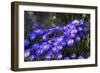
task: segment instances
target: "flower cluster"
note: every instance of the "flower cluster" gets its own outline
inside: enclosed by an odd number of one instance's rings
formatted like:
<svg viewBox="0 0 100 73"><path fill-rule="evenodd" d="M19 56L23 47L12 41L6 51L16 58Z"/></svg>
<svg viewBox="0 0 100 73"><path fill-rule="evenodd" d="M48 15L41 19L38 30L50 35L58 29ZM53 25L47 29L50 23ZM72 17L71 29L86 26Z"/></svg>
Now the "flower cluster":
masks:
<svg viewBox="0 0 100 73"><path fill-rule="evenodd" d="M25 57L25 60L29 60L27 61L32 60L32 61L39 60L54 60L69 59L75 59L76 55L75 53L70 54L70 56L63 56L62 51L64 48L62 47L71 47L75 44L79 43L85 35L89 29L89 24L88 24L81 19L77 19L70 22L70 23L65 26L58 26L47 29L41 29L37 26L39 25L35 23L33 25L34 28L38 28L29 33L29 38L27 39L26 37L24 42L25 48L27 48L24 53ZM41 37L38 42L32 43L33 42L37 40L37 38L38 38ZM80 55L79 58L86 58L82 55ZM31 47L28 46L31 45Z"/></svg>

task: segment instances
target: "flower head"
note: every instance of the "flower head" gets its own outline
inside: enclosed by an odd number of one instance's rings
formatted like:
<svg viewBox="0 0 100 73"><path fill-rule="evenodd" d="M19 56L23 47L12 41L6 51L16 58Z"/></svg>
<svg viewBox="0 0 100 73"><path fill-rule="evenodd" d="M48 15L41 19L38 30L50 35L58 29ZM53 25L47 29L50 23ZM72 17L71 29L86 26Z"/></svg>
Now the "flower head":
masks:
<svg viewBox="0 0 100 73"><path fill-rule="evenodd" d="M72 59L76 57L76 54L74 53L69 56L72 58Z"/></svg>
<svg viewBox="0 0 100 73"><path fill-rule="evenodd" d="M70 37L74 38L76 36L77 32L76 28L75 30L74 28L72 31L71 29L70 36Z"/></svg>
<svg viewBox="0 0 100 73"><path fill-rule="evenodd" d="M84 20L83 19L79 19L79 24L82 25L84 24Z"/></svg>
<svg viewBox="0 0 100 73"><path fill-rule="evenodd" d="M75 40L76 42L80 42L81 39L78 35Z"/></svg>
<svg viewBox="0 0 100 73"><path fill-rule="evenodd" d="M80 23L79 20L75 19L77 20L73 20L72 23L73 24L79 25L78 24Z"/></svg>
<svg viewBox="0 0 100 73"><path fill-rule="evenodd" d="M45 57L45 60L49 60L53 58L52 54L54 54L50 51L45 55L44 59Z"/></svg>
<svg viewBox="0 0 100 73"><path fill-rule="evenodd" d="M27 47L29 44L29 40L27 39L25 39L24 42L25 47Z"/></svg>
<svg viewBox="0 0 100 73"><path fill-rule="evenodd" d="M57 59L61 59L62 58L62 54L60 53L57 54Z"/></svg>
<svg viewBox="0 0 100 73"><path fill-rule="evenodd" d="M64 40L64 36L59 36L61 37L56 37L54 38L55 42L58 42L59 43L63 41Z"/></svg>
<svg viewBox="0 0 100 73"><path fill-rule="evenodd" d="M25 50L24 54L25 58L29 57L30 55L31 49L26 49L28 50Z"/></svg>
<svg viewBox="0 0 100 73"><path fill-rule="evenodd" d="M57 53L59 51L57 47L55 45L51 50L53 53Z"/></svg>
<svg viewBox="0 0 100 73"><path fill-rule="evenodd" d="M45 52L46 51L50 48L50 45L48 44L44 44L42 48Z"/></svg>
<svg viewBox="0 0 100 73"><path fill-rule="evenodd" d="M36 38L36 34L33 32L31 33L30 34L30 40L34 40Z"/></svg>
<svg viewBox="0 0 100 73"><path fill-rule="evenodd" d="M32 45L32 49L37 50L39 47L39 43L36 43Z"/></svg>
<svg viewBox="0 0 100 73"><path fill-rule="evenodd" d="M38 49L37 51L36 49L36 55L39 56L42 54L43 54L44 51L42 49Z"/></svg>
<svg viewBox="0 0 100 73"><path fill-rule="evenodd" d="M67 42L67 45L70 46L74 44L74 40L73 39L69 39Z"/></svg>
<svg viewBox="0 0 100 73"><path fill-rule="evenodd" d="M45 32L41 29L38 29L34 30L34 34L35 33L39 35L41 35Z"/></svg>

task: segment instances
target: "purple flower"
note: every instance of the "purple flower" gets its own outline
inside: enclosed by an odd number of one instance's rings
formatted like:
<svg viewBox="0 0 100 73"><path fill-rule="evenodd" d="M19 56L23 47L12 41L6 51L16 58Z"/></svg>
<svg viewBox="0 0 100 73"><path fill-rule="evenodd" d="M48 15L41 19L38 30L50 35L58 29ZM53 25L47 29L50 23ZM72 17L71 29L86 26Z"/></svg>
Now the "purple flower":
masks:
<svg viewBox="0 0 100 73"><path fill-rule="evenodd" d="M27 39L25 39L24 42L25 47L27 47L29 44L29 40Z"/></svg>
<svg viewBox="0 0 100 73"><path fill-rule="evenodd" d="M52 40L48 40L48 43L51 44L54 42Z"/></svg>
<svg viewBox="0 0 100 73"><path fill-rule="evenodd" d="M82 25L84 24L84 20L83 19L79 19L79 24Z"/></svg>
<svg viewBox="0 0 100 73"><path fill-rule="evenodd" d="M53 46L56 46L60 43L57 42L53 42Z"/></svg>
<svg viewBox="0 0 100 73"><path fill-rule="evenodd" d="M80 21L79 23L79 20L75 19L77 20L72 21L72 24L77 25L79 25Z"/></svg>
<svg viewBox="0 0 100 73"><path fill-rule="evenodd" d="M85 27L83 28L84 32L88 31L90 29L87 27Z"/></svg>
<svg viewBox="0 0 100 73"><path fill-rule="evenodd" d="M60 29L60 26L56 26L55 29L58 30Z"/></svg>
<svg viewBox="0 0 100 73"><path fill-rule="evenodd" d="M76 42L80 42L81 39L78 35L75 40Z"/></svg>
<svg viewBox="0 0 100 73"><path fill-rule="evenodd" d="M30 55L31 49L26 49L28 50L25 50L24 54L25 58L29 57Z"/></svg>
<svg viewBox="0 0 100 73"><path fill-rule="evenodd" d="M65 40L63 40L60 44L60 45L65 46L66 44Z"/></svg>
<svg viewBox="0 0 100 73"><path fill-rule="evenodd" d="M47 35L43 35L42 40L46 41L47 39L48 41L48 36Z"/></svg>
<svg viewBox="0 0 100 73"><path fill-rule="evenodd" d="M70 33L70 37L74 38L76 36L77 32L76 28L75 30L74 28Z"/></svg>
<svg viewBox="0 0 100 73"><path fill-rule="evenodd" d="M51 28L47 30L51 31L49 32L53 32L54 30L55 29Z"/></svg>
<svg viewBox="0 0 100 73"><path fill-rule="evenodd" d="M77 32L76 28L75 30L74 28L72 31L71 29L71 34L76 34Z"/></svg>
<svg viewBox="0 0 100 73"><path fill-rule="evenodd" d="M41 29L38 29L34 30L34 34L35 33L39 35L41 35L45 32Z"/></svg>
<svg viewBox="0 0 100 73"><path fill-rule="evenodd" d="M72 59L76 57L76 54L74 53L69 56L72 58Z"/></svg>
<svg viewBox="0 0 100 73"><path fill-rule="evenodd" d="M36 34L33 32L31 33L30 34L30 40L34 40L36 38Z"/></svg>
<svg viewBox="0 0 100 73"><path fill-rule="evenodd" d="M57 26L53 29L63 31L63 27L59 26Z"/></svg>
<svg viewBox="0 0 100 73"><path fill-rule="evenodd" d="M46 56L45 54L45 60L50 60L51 58L51 56L47 54Z"/></svg>
<svg viewBox="0 0 100 73"><path fill-rule="evenodd" d="M62 58L62 54L60 53L57 54L57 59L61 59Z"/></svg>
<svg viewBox="0 0 100 73"><path fill-rule="evenodd" d="M70 34L70 30L67 30L62 33L66 36L69 36Z"/></svg>
<svg viewBox="0 0 100 73"><path fill-rule="evenodd" d="M48 44L44 44L46 45L43 45L42 49L45 51L47 51L50 47L50 45Z"/></svg>
<svg viewBox="0 0 100 73"><path fill-rule="evenodd" d="M74 40L73 39L69 39L67 42L67 45L70 46L74 44Z"/></svg>
<svg viewBox="0 0 100 73"><path fill-rule="evenodd" d="M45 56L45 58L44 56L45 60L48 60L53 59L52 53L53 54L50 50Z"/></svg>
<svg viewBox="0 0 100 73"><path fill-rule="evenodd" d="M72 30L72 29L76 29L76 26L72 24L68 24L70 25L67 25L67 29Z"/></svg>
<svg viewBox="0 0 100 73"><path fill-rule="evenodd" d="M52 48L51 51L54 53L58 52L58 48L56 46Z"/></svg>
<svg viewBox="0 0 100 73"><path fill-rule="evenodd" d="M84 32L88 31L90 27L90 25L85 23L82 27Z"/></svg>
<svg viewBox="0 0 100 73"><path fill-rule="evenodd" d="M39 43L36 43L32 45L32 49L35 50L37 50L39 47Z"/></svg>
<svg viewBox="0 0 100 73"><path fill-rule="evenodd" d="M81 31L84 29L82 27L78 27L78 30L81 34Z"/></svg>
<svg viewBox="0 0 100 73"><path fill-rule="evenodd" d="M73 25L70 24L66 26L66 28L63 33L64 33L64 35L68 36L72 36L72 37L76 35L77 32L76 27L77 26Z"/></svg>
<svg viewBox="0 0 100 73"><path fill-rule="evenodd" d="M37 51L36 49L36 55L38 56L42 54L43 54L44 51L42 49L38 49Z"/></svg>
<svg viewBox="0 0 100 73"><path fill-rule="evenodd" d="M59 45L57 46L56 46L58 50L62 50L63 48L63 47Z"/></svg>
<svg viewBox="0 0 100 73"><path fill-rule="evenodd" d="M54 38L55 42L58 42L59 43L63 41L64 40L64 36L59 36L61 37L56 37Z"/></svg>
<svg viewBox="0 0 100 73"><path fill-rule="evenodd" d="M32 60L35 60L36 58L35 54L34 56L33 54L31 57Z"/></svg>

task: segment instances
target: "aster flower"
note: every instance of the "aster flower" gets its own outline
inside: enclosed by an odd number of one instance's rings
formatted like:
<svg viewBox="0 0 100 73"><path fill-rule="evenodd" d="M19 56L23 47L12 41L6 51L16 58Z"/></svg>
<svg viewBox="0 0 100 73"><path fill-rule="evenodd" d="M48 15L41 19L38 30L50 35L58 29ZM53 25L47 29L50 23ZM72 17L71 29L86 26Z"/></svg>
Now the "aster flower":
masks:
<svg viewBox="0 0 100 73"><path fill-rule="evenodd" d="M59 26L57 26L53 29L63 31L63 27Z"/></svg>
<svg viewBox="0 0 100 73"><path fill-rule="evenodd" d="M39 56L42 54L43 54L44 51L42 49L38 49L37 51L36 49L36 55Z"/></svg>
<svg viewBox="0 0 100 73"><path fill-rule="evenodd" d="M72 24L76 25L80 25L78 24L80 23L78 19L75 20L74 21L73 19Z"/></svg>
<svg viewBox="0 0 100 73"><path fill-rule="evenodd" d="M74 38L76 36L77 32L76 28L75 30L74 28L70 33L70 37Z"/></svg>
<svg viewBox="0 0 100 73"><path fill-rule="evenodd" d="M36 43L32 45L32 49L35 50L37 50L39 47L39 43Z"/></svg>
<svg viewBox="0 0 100 73"><path fill-rule="evenodd" d="M67 42L67 45L70 46L74 44L74 40L73 39L69 39Z"/></svg>
<svg viewBox="0 0 100 73"><path fill-rule="evenodd" d="M69 36L70 34L70 30L66 30L62 33L66 36Z"/></svg>
<svg viewBox="0 0 100 73"><path fill-rule="evenodd" d="M60 45L65 46L66 44L65 38L60 44Z"/></svg>
<svg viewBox="0 0 100 73"><path fill-rule="evenodd" d="M33 54L31 57L32 60L35 60L36 58L37 57Z"/></svg>
<svg viewBox="0 0 100 73"><path fill-rule="evenodd" d="M53 53L57 53L59 51L57 47L55 46L51 48L51 50Z"/></svg>
<svg viewBox="0 0 100 73"><path fill-rule="evenodd" d="M76 26L74 25L68 24L70 25L67 25L65 30L64 31L64 35L66 36L75 35L76 32L77 34Z"/></svg>
<svg viewBox="0 0 100 73"><path fill-rule="evenodd" d="M62 54L60 53L57 54L57 59L61 59L62 58Z"/></svg>
<svg viewBox="0 0 100 73"><path fill-rule="evenodd" d="M31 32L30 35L30 40L34 40L36 38L36 34L33 32Z"/></svg>
<svg viewBox="0 0 100 73"><path fill-rule="evenodd" d="M35 33L39 35L41 35L45 32L41 29L38 29L34 30L34 34Z"/></svg>
<svg viewBox="0 0 100 73"><path fill-rule="evenodd" d="M42 48L45 52L46 51L50 48L50 45L48 44L44 44L43 46L42 44ZM40 47L41 47L41 46L40 45Z"/></svg>
<svg viewBox="0 0 100 73"><path fill-rule="evenodd" d="M26 58L30 56L31 49L27 49L26 51L25 49L24 56Z"/></svg>
<svg viewBox="0 0 100 73"><path fill-rule="evenodd" d="M78 27L78 31L81 32L83 31L83 28L82 27Z"/></svg>
<svg viewBox="0 0 100 73"><path fill-rule="evenodd" d="M53 42L53 46L56 46L60 43L57 42Z"/></svg>
<svg viewBox="0 0 100 73"><path fill-rule="evenodd" d="M60 29L60 26L56 26L55 29L58 30Z"/></svg>
<svg viewBox="0 0 100 73"><path fill-rule="evenodd" d="M24 42L25 47L27 47L29 44L29 40L27 39L25 39Z"/></svg>
<svg viewBox="0 0 100 73"><path fill-rule="evenodd" d="M51 58L51 56L49 55L45 55L45 60L50 60Z"/></svg>
<svg viewBox="0 0 100 73"><path fill-rule="evenodd" d="M78 35L75 40L75 42L80 42L81 39Z"/></svg>
<svg viewBox="0 0 100 73"><path fill-rule="evenodd" d="M50 44L52 44L54 42L51 40L46 41Z"/></svg>
<svg viewBox="0 0 100 73"><path fill-rule="evenodd" d="M73 59L74 58L76 58L76 54L74 53L69 56Z"/></svg>
<svg viewBox="0 0 100 73"><path fill-rule="evenodd" d="M58 45L57 48L58 50L62 50L63 48L63 46Z"/></svg>
<svg viewBox="0 0 100 73"><path fill-rule="evenodd" d="M83 19L79 19L79 24L82 25L84 24L84 20Z"/></svg>
<svg viewBox="0 0 100 73"><path fill-rule="evenodd" d="M47 60L53 59L52 53L53 54L50 50L45 56L44 59Z"/></svg>
<svg viewBox="0 0 100 73"><path fill-rule="evenodd" d="M49 39L46 33L44 36L43 34L42 40L46 41L47 40Z"/></svg>
<svg viewBox="0 0 100 73"><path fill-rule="evenodd" d="M85 26L83 29L84 32L88 31L90 26L88 24L83 26Z"/></svg>
<svg viewBox="0 0 100 73"><path fill-rule="evenodd" d="M54 38L55 42L58 42L59 43L63 41L64 40L64 36L59 36L61 37L56 37Z"/></svg>
<svg viewBox="0 0 100 73"><path fill-rule="evenodd" d="M67 27L67 29L72 30L72 29L76 29L76 26L73 24L68 24Z"/></svg>

